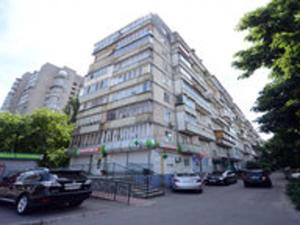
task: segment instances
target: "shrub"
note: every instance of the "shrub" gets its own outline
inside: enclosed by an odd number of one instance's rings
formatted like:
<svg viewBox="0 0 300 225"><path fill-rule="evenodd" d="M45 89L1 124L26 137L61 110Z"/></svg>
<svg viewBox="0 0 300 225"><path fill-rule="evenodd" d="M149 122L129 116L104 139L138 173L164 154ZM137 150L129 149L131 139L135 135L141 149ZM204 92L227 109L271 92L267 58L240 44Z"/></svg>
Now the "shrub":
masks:
<svg viewBox="0 0 300 225"><path fill-rule="evenodd" d="M287 193L290 198L295 205L297 209L300 209L300 180L296 181L292 181L288 183L287 188Z"/></svg>

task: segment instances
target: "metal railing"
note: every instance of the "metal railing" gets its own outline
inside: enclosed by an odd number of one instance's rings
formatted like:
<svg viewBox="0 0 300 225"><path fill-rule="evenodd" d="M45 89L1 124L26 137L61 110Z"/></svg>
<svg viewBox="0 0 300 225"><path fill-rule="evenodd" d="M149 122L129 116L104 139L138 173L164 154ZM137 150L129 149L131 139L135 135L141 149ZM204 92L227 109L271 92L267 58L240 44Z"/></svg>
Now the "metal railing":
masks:
<svg viewBox="0 0 300 225"><path fill-rule="evenodd" d="M95 196L102 198L111 200L116 201L120 200L123 201L125 200L129 206L132 193L132 184L130 183L112 180L111 179L95 178L91 178L92 182L92 191L95 192Z"/></svg>

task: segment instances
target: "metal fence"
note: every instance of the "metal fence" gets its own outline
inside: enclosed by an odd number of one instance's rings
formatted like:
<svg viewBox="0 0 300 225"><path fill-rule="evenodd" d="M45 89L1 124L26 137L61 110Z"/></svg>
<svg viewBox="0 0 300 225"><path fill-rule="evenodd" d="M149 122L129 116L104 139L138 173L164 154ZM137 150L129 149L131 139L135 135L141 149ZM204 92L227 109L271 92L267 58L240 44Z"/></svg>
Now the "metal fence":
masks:
<svg viewBox="0 0 300 225"><path fill-rule="evenodd" d="M112 180L113 179L108 179L92 177L91 179L92 181L92 189L96 196L99 197L106 199L117 201L125 201L129 206L132 193L132 184L130 183Z"/></svg>

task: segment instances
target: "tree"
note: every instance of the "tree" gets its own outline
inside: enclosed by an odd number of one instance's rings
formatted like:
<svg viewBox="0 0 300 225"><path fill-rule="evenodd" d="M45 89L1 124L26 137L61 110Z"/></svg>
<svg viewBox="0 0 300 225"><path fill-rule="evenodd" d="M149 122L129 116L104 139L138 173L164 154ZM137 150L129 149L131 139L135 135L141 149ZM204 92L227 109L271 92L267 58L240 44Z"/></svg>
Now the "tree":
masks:
<svg viewBox="0 0 300 225"><path fill-rule="evenodd" d="M73 125L68 123L68 117L64 114L51 111L47 109L39 109L29 116L30 126L31 130L27 133L26 138L27 144L32 152L40 153L44 154L43 165L51 167L52 166L57 166L57 162L53 154L58 154L61 156L60 161L65 163L60 164L62 165L67 162L67 158L66 154L61 154L61 149L67 148L70 142L73 129Z"/></svg>
<svg viewBox="0 0 300 225"><path fill-rule="evenodd" d="M14 115L10 113L1 113L0 116L0 150L3 151L9 151L13 152L17 150L20 146L19 147L19 142L25 137L21 134L24 134L26 129L26 124L25 119L18 115Z"/></svg>
<svg viewBox="0 0 300 225"><path fill-rule="evenodd" d="M233 64L236 67L244 71L240 78L245 78L251 76L258 68L265 67L271 69L270 77L277 78L289 78L292 76L299 74L300 64L300 10L300 1L296 0L273 0L267 5L245 15L241 20L237 28L240 31L249 31L245 39L253 45L245 50L241 50L235 54L236 59Z"/></svg>
<svg viewBox="0 0 300 225"><path fill-rule="evenodd" d="M40 109L29 115L24 116L9 114L11 113L0 113L0 150L5 151L11 151L43 154L44 158L41 164L42 166L55 167L67 165L68 159L65 149L69 146L73 129L73 125L69 124L67 115L51 111L47 109Z"/></svg>
<svg viewBox="0 0 300 225"><path fill-rule="evenodd" d="M65 108L64 107L64 111L69 117L69 119L70 123L74 123L76 122L76 118L79 110L80 105L78 97L72 97L69 101Z"/></svg>
<svg viewBox="0 0 300 225"><path fill-rule="evenodd" d="M300 0L272 0L269 4L245 15L241 20L238 26L238 31L247 31L246 40L252 44L248 49L237 52L233 64L237 68L244 71L239 78L246 78L250 76L257 70L264 67L270 70L270 78L273 80L261 91L253 109L264 114L256 120L261 126L261 130L265 132L271 132L275 135L265 146L274 158L276 162L283 166L289 165L300 166L299 158L300 140Z"/></svg>

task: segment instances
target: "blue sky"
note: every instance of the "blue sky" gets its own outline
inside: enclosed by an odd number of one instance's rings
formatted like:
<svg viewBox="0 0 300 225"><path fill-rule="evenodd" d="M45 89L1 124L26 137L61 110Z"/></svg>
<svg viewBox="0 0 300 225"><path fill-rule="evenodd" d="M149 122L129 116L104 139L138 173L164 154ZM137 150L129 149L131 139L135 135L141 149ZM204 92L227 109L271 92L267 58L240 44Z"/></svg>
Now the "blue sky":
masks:
<svg viewBox="0 0 300 225"><path fill-rule="evenodd" d="M134 0L113 0L107 1L89 0L0 0L0 105L1 105L14 80L26 72L37 70L47 61L60 66L66 65L74 69L82 75L86 74L89 65L93 59L91 55L94 43L120 28L135 19L151 12L159 14L172 30L178 31L191 47L195 49L197 53L211 73L217 76L250 121L254 120L259 115L250 111L259 92L267 81L267 72L263 70L259 71L249 79L238 81L237 77L240 72L231 67L232 57L235 52L248 46L243 40L244 34L235 31L235 27L244 13L266 4L268 0L228 0L224 1L218 0Z"/></svg>

